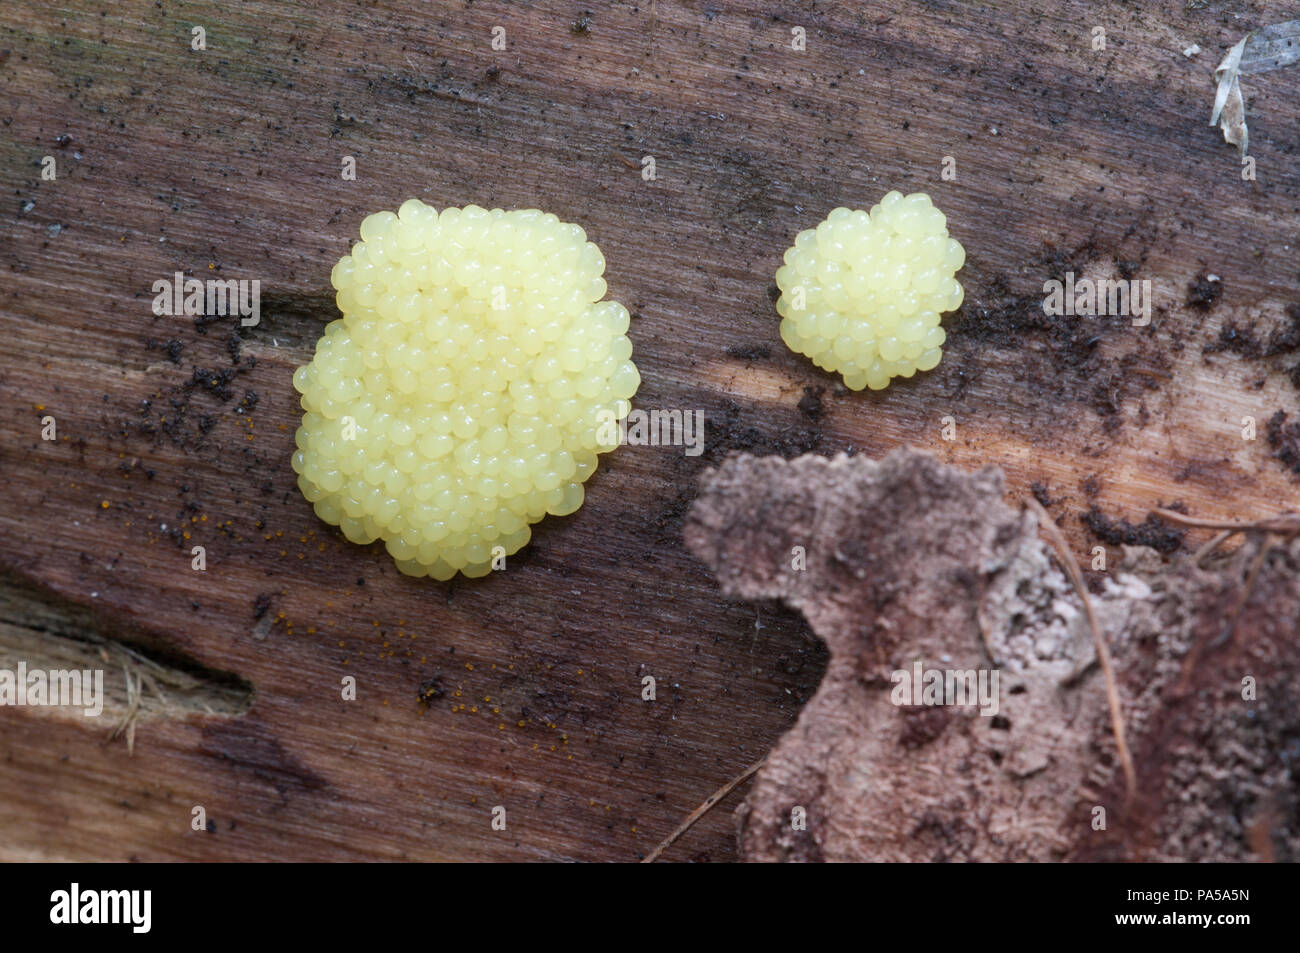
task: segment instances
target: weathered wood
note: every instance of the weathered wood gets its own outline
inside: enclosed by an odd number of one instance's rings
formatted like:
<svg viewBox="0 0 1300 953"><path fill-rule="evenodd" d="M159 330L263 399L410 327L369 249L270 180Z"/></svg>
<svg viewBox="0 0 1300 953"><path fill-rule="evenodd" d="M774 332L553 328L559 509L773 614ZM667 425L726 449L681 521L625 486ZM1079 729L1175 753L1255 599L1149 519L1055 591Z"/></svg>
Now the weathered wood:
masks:
<svg viewBox="0 0 1300 953"><path fill-rule="evenodd" d="M1152 506L1180 502L1202 517L1251 518L1297 505L1297 481L1264 438L1266 420L1297 405L1287 307L1296 303L1298 107L1291 72L1255 75L1244 85L1259 186L1242 181L1236 154L1208 124L1217 58L1264 14L1183 5L918 3L901 10L772 3L637 4L583 11L580 5L450 4L102 4L7 8L0 40L0 174L11 204L4 216L0 444L9 489L0 505L0 565L43 588L54 617L158 654L201 680L234 677L253 687L246 715L152 712L137 724L134 755L100 723L28 710L0 711L0 857L62 859L568 858L630 860L649 850L709 793L767 751L817 684L826 656L797 615L728 603L679 540L698 469L734 450L880 453L910 442L958 465L1001 464L1014 497L1041 483L1079 552L1096 544L1079 514L1140 522ZM577 515L547 522L504 574L448 585L402 578L382 550L352 547L312 516L287 467L298 410L289 377L333 312L327 275L365 215L416 194L431 203L543 208L583 225L607 255L610 294L631 308L643 408L703 408L711 422L705 455L628 446L606 459ZM781 344L769 291L783 249L838 204L867 207L889 188L930 191L967 249L966 299L939 369L878 394L849 394ZM263 321L232 348L233 322L153 317L150 286L176 272L262 281ZM1157 307L1150 329L1122 319L1043 318L1042 282L1070 270L1096 277L1121 272L1152 281ZM734 857L732 824L723 808L708 814L667 856ZM1189 284L1218 274L1223 295L1205 308L1188 305ZM30 646L31 620L21 608L4 615L13 643ZM190 832L193 806L204 805L216 832ZM659 679L659 701L640 701L642 675ZM358 677L359 701L339 699L344 674ZM508 807L508 832L490 829L492 806ZM190 570L192 545L207 547L207 572ZM1262 439L1242 441L1242 417L1255 417ZM790 50L791 27L807 29L807 51ZM42 156L55 156L59 178L41 181ZM190 50L192 26L205 27L208 50ZM58 441L40 440L43 416L57 420ZM31 606L26 581L2 605ZM939 179L944 156L956 159L957 180ZM339 177L347 155L357 158L357 181ZM941 418L952 416L958 439L940 439ZM656 181L640 177L645 155L656 157ZM1233 324L1226 352L1203 354ZM1092 49L1092 27L1106 28L1106 50ZM509 48L490 48L498 24Z"/></svg>

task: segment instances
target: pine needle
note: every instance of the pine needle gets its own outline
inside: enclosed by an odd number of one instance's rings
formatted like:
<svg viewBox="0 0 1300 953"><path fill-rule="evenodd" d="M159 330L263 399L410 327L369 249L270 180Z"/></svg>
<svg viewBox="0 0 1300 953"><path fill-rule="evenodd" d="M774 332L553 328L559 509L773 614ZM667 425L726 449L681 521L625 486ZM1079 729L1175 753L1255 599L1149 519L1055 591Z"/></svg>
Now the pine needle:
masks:
<svg viewBox="0 0 1300 953"><path fill-rule="evenodd" d="M1113 732L1125 779L1128 801L1132 802L1136 789L1136 778L1131 754L1128 747L1118 689L1108 647L1095 615L1091 599L1077 561L1060 529L1037 500L1028 497L1027 503L1036 513L1041 527L1047 535L1081 599L1092 634L1098 661L1105 680Z"/></svg>
<svg viewBox="0 0 1300 953"><path fill-rule="evenodd" d="M729 794L732 790L759 770L766 761L766 755L739 775L726 783L690 814L675 831L643 859L642 863L653 863L679 838L707 812Z"/></svg>

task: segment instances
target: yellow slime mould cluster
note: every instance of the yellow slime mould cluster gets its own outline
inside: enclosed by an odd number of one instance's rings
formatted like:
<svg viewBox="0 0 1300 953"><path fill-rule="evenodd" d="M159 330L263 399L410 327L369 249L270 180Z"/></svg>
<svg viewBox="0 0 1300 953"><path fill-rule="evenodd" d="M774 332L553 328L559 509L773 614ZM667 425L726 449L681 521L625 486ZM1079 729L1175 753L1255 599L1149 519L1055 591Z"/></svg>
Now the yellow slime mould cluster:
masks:
<svg viewBox="0 0 1300 953"><path fill-rule="evenodd" d="M775 276L781 294L776 307L782 318L780 333L788 347L811 358L820 368L842 374L845 385L853 390L886 388L893 377L910 377L918 370L930 370L938 364L945 335L939 316L960 306L964 292L954 276L966 259L962 246L948 235L945 217L926 194L890 192L869 212L839 207L815 228L800 232Z"/></svg>
<svg viewBox="0 0 1300 953"><path fill-rule="evenodd" d="M497 557L517 552L530 539L530 525L546 516L574 513L584 500L583 482L596 470L598 454L614 447L597 439L604 421L623 419L640 382L628 336L629 312L617 302L605 301L604 256L579 227L537 210L435 209L413 198L397 211L372 214L361 223L361 241L334 268L331 277L342 318L328 324L310 363L297 369L293 378L304 411L292 461L300 488L319 516L359 544L382 539L401 572L420 577L484 576Z"/></svg>

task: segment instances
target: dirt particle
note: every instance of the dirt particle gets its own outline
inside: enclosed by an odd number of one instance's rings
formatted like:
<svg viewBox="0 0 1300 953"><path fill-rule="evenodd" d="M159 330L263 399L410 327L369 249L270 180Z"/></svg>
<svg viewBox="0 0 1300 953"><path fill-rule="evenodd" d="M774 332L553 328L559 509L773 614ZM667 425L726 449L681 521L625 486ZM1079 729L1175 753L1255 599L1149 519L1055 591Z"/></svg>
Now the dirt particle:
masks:
<svg viewBox="0 0 1300 953"><path fill-rule="evenodd" d="M1287 423L1288 415L1285 411L1279 410L1266 422L1266 438L1275 458L1279 460L1285 467L1294 473L1300 474L1300 422Z"/></svg>
<svg viewBox="0 0 1300 953"><path fill-rule="evenodd" d="M1286 322L1271 334L1265 347L1264 356L1269 357L1293 352L1300 349L1300 303L1294 303L1286 309Z"/></svg>
<svg viewBox="0 0 1300 953"><path fill-rule="evenodd" d="M271 594L266 592L257 594L254 601L254 619L260 619L265 615L269 608L271 603Z"/></svg>
<svg viewBox="0 0 1300 953"><path fill-rule="evenodd" d="M702 460L710 464L718 462L730 452L737 451L760 455L777 454L787 459L815 450L822 440L819 430L799 427L775 427L777 433L771 433L752 426L746 427L739 424L742 414L738 405L729 402L720 418L712 414L706 416L705 451Z"/></svg>
<svg viewBox="0 0 1300 953"><path fill-rule="evenodd" d="M1300 302L1287 307L1284 320L1265 334L1262 329L1251 326L1243 326L1234 321L1225 322L1214 342L1202 348L1203 355L1222 353L1231 353L1247 359L1268 359L1300 352ZM1300 363L1282 369L1295 386L1300 390Z"/></svg>
<svg viewBox="0 0 1300 953"><path fill-rule="evenodd" d="M1260 358L1263 354L1263 348L1258 337L1252 329L1244 328L1233 322L1227 322L1220 330L1219 336L1214 343L1204 346L1202 354L1231 353L1247 358Z"/></svg>
<svg viewBox="0 0 1300 953"><path fill-rule="evenodd" d="M1038 502L1045 508L1050 507L1061 500L1052 500L1049 495L1048 489L1045 484L1039 481L1034 481L1031 486L1031 491Z"/></svg>
<svg viewBox="0 0 1300 953"><path fill-rule="evenodd" d="M797 405L799 410L811 420L816 421L822 417L824 410L822 399L824 388L820 387L805 386L803 395Z"/></svg>
<svg viewBox="0 0 1300 953"><path fill-rule="evenodd" d="M233 392L228 384L234 376L234 370L228 370L215 371L205 368L195 367L189 380L184 385L187 390L200 389L215 397L222 402L227 402L233 398Z"/></svg>
<svg viewBox="0 0 1300 953"><path fill-rule="evenodd" d="M1213 307L1222 295L1223 283L1217 276L1208 276L1201 274L1188 286L1187 305L1206 312Z"/></svg>
<svg viewBox="0 0 1300 953"><path fill-rule="evenodd" d="M422 682L417 691L417 702L423 706L427 707L429 703L441 697L445 694L445 690L442 686L440 679L436 677L431 677Z"/></svg>
<svg viewBox="0 0 1300 953"><path fill-rule="evenodd" d="M161 350L165 352L169 360L174 364L178 365L181 363L181 359L184 348L183 342L177 339L172 339L165 342L161 342L155 339L150 339L146 341L146 348L149 350Z"/></svg>
<svg viewBox="0 0 1300 953"><path fill-rule="evenodd" d="M730 358L742 360L749 360L768 359L771 355L771 349L765 344L746 344L744 345L734 345L727 348L725 353Z"/></svg>
<svg viewBox="0 0 1300 953"><path fill-rule="evenodd" d="M1113 546L1127 545L1148 547L1165 555L1180 549L1185 531L1175 529L1154 515L1149 515L1143 523L1135 525L1124 519L1111 519L1094 503L1086 514L1081 515L1080 520L1098 540Z"/></svg>

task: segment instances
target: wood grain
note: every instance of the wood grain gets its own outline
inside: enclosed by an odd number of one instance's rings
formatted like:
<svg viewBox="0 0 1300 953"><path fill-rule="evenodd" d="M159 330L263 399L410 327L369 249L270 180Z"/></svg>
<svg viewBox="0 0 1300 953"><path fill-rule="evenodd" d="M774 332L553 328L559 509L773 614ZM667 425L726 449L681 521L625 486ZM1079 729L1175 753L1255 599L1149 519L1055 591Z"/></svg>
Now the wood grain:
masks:
<svg viewBox="0 0 1300 953"><path fill-rule="evenodd" d="M1265 440L1265 422L1280 410L1296 416L1295 347L1281 347L1297 292L1300 125L1292 72L1253 76L1244 84L1258 183L1242 182L1236 154L1207 123L1220 51L1273 16L1262 5L929 3L890 8L796 3L470 4L72 3L7 7L0 33L0 173L4 190L0 446L8 487L0 506L0 565L66 620L92 607L98 630L196 673L226 673L253 687L245 715L153 714L138 725L133 754L102 725L25 709L0 711L0 857L12 859L637 859L709 794L769 749L819 682L826 654L793 612L728 603L679 539L699 469L732 451L881 453L911 443L963 467L997 462L1016 496L1040 482L1078 550L1097 544L1078 517L1095 503L1105 518L1141 522L1152 505L1182 502L1197 515L1242 519L1297 506L1297 480ZM607 255L610 294L631 308L642 408L703 408L710 422L706 454L630 446L606 459L577 515L547 522L506 572L446 585L402 578L379 548L354 548L312 516L287 467L298 410L289 377L334 311L327 276L366 214L414 195L434 204L542 208L582 224ZM769 291L780 256L795 234L841 204L868 208L887 188L930 191L967 250L966 297L940 368L878 394L849 394L781 345ZM263 322L239 339L232 322L154 317L150 286L176 272L262 281ZM1045 319L1041 284L1065 271L1151 280L1158 305L1149 329L1118 319ZM725 806L708 814L667 857L731 860L735 839ZM1206 308L1188 305L1188 286L1213 273L1223 294ZM645 674L658 678L658 701L639 700ZM204 806L213 829L191 831L193 806ZM342 676L358 678L358 701L340 699ZM208 570L191 571L190 548L207 547ZM205 27L208 50L190 50L192 26ZM1256 418L1261 439L1242 440L1242 417ZM807 51L790 50L792 27L807 30ZM357 181L340 178L343 156L357 158ZM495 805L507 807L508 830L490 828ZM58 440L40 439L43 416L57 420ZM57 180L40 179L44 155L56 157ZM956 181L939 179L944 156L956 159ZM656 181L640 177L645 155L656 157ZM507 50L491 50L496 25L506 27ZM955 442L939 436L945 415L957 424Z"/></svg>

